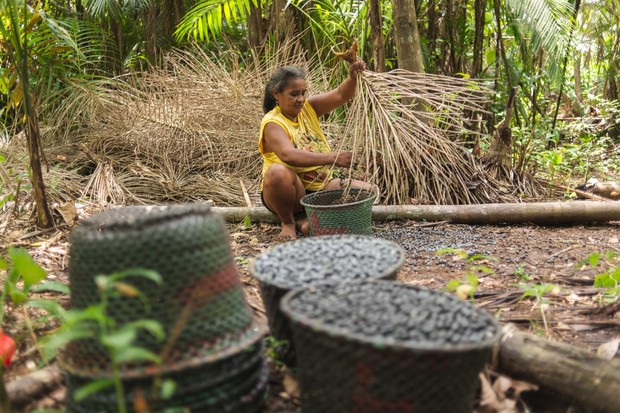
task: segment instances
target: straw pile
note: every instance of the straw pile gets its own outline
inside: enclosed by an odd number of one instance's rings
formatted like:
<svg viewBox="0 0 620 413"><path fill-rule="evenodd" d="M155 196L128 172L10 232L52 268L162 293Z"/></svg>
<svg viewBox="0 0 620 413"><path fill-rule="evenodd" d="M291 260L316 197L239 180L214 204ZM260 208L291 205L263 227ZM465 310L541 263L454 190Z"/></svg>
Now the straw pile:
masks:
<svg viewBox="0 0 620 413"><path fill-rule="evenodd" d="M107 80L97 84L76 85L74 94L66 97L63 107L68 113L49 117L59 123L47 126L50 135L65 135L62 143L44 138L48 164L59 165L45 173L46 185L55 192L57 201L80 198L93 201L100 205L154 204L211 200L217 206L245 206L244 186L253 202L258 204L261 162L257 147L258 130L262 116L261 103L265 84L275 69L285 64L297 64L307 68L310 94L328 90L332 73L322 65L303 60L294 43L288 43L271 52L266 50L267 61L240 62L233 52L212 55L197 49L170 53L162 67L133 78ZM334 150L353 150L361 168L348 170L349 177L365 177L380 188L384 204L428 203L433 204L461 204L514 201L517 196L510 182L500 182L463 148L458 139L463 133L464 111L483 111L490 92L473 81L396 70L388 73L364 72L356 96L344 113L346 117L344 124L337 114L322 124ZM10 151L5 145L2 153L16 152L9 160L21 164L26 152L13 138ZM69 108L83 108L79 117L68 117Z"/></svg>
<svg viewBox="0 0 620 413"><path fill-rule="evenodd" d="M425 204L472 204L494 202L514 202L518 196L510 182L500 182L494 174L490 174L463 146L458 139L468 132L464 128L465 113L484 112L492 91L473 80L395 70L385 73L365 72L359 79L358 91L347 114L342 147L352 147L367 178L383 190L383 203L406 204L413 202ZM528 194L535 195L536 190L532 187Z"/></svg>

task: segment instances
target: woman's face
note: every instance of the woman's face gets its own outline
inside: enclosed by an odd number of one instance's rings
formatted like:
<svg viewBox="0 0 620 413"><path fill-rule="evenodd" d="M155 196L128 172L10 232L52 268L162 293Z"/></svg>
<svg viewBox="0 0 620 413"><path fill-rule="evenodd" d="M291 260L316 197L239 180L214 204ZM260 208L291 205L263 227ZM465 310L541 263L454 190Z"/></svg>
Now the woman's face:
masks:
<svg viewBox="0 0 620 413"><path fill-rule="evenodd" d="M298 121L297 116L301 111L306 100L307 85L306 80L300 78L296 78L288 81L288 82L282 92L274 92L274 96L278 103L283 114L288 118L294 121Z"/></svg>

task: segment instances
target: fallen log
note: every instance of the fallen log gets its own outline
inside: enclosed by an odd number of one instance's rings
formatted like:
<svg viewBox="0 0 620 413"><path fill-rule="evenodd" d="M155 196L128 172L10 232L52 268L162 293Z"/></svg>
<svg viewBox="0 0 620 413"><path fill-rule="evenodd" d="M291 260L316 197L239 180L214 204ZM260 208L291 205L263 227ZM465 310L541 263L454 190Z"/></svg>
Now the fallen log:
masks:
<svg viewBox="0 0 620 413"><path fill-rule="evenodd" d="M60 370L56 367L50 366L34 372L10 382L6 386L8 397L14 407L19 407L38 399L41 395L49 392L60 385L63 381L63 376Z"/></svg>
<svg viewBox="0 0 620 413"><path fill-rule="evenodd" d="M620 221L620 203L587 201L573 201L571 202L553 202L531 203L462 205L389 205L385 206L377 205L372 207L372 220L377 221L387 221L405 219L421 221L446 221L451 223L472 224L528 223L537 224L579 224L597 222ZM242 222L247 216L254 222L280 223L279 217L263 207L244 208L240 207L214 207L215 211L219 213L229 222Z"/></svg>
<svg viewBox="0 0 620 413"><path fill-rule="evenodd" d="M540 386L541 390L548 390L568 401L579 403L585 408L602 413L620 413L620 361L603 359L584 349L563 343L554 342L526 333L517 331L513 325L507 325L504 329L502 338L496 348L493 369L514 379L527 381Z"/></svg>

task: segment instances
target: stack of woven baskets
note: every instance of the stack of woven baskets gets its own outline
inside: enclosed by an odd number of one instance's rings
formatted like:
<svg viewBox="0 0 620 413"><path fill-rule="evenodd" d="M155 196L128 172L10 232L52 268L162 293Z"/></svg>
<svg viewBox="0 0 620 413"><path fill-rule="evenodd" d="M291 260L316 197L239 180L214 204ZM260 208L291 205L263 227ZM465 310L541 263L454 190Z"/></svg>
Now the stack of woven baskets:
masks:
<svg viewBox="0 0 620 413"><path fill-rule="evenodd" d="M263 332L253 320L251 311L245 300L223 220L206 205L178 205L165 207L127 207L109 210L88 219L71 233L71 260L69 269L72 309L85 309L100 302L96 277L136 268L156 271L162 278L161 286L143 277L130 277L125 281L140 291L140 296L121 294L110 297L107 306L107 314L117 327L141 320L154 320L160 323L166 334L164 341L158 341L147 331L140 330L134 344L162 357L161 365L148 362L125 363L120 373L125 392L127 411L136 411L135 400L143 400L152 412L175 408L183 408L193 412L222 412L251 413L259 411L266 397L268 370L263 357ZM67 412L117 412L117 394L109 387L77 402L72 396L80 387L94 380L113 377L109 355L99 340L83 339L72 342L61 355L60 362L68 377ZM157 397L154 388L165 379L176 383L174 394L166 398Z"/></svg>
<svg viewBox="0 0 620 413"><path fill-rule="evenodd" d="M272 336L289 343L279 355L289 367L295 366L301 389L302 413L471 413L478 383L478 375L491 355L492 347L499 338L500 327L489 314L469 303L450 295L424 288L395 282L396 276L405 259L403 249L392 242L363 235L329 235L298 240L276 246L260 255L252 265L252 274L259 281Z"/></svg>

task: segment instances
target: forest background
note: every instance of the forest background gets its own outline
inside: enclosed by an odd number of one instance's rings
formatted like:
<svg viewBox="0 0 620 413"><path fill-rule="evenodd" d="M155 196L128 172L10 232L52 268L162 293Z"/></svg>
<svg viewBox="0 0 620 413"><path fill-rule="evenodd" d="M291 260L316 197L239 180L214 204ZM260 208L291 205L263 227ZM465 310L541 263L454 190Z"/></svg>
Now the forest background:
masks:
<svg viewBox="0 0 620 413"><path fill-rule="evenodd" d="M14 201L20 191L35 188L38 224L50 227L55 219L48 205L79 198L105 203L142 203L210 199L221 205L243 205L243 179L252 194L257 187L260 159L255 146L263 84L277 64L301 61L310 71L314 91L336 86L346 75L346 66L332 54L358 40L360 56L372 71L381 72L398 69L459 79L476 79L493 93L481 108L463 114L463 127L456 140L475 156L486 153L498 124L510 113L511 143L508 164L518 176L542 177L551 183L582 183L595 176L602 180L613 178L620 168L615 152L620 128L618 96L620 89L620 5L617 0L525 0L335 1L182 0L102 0L66 2L1 0L0 113L2 120L2 204ZM401 202L433 203L410 194L412 199L396 198ZM469 199L438 199L447 203L469 203ZM341 126L340 112L328 120ZM205 178L196 184L196 174ZM517 98L508 100L513 89Z"/></svg>

